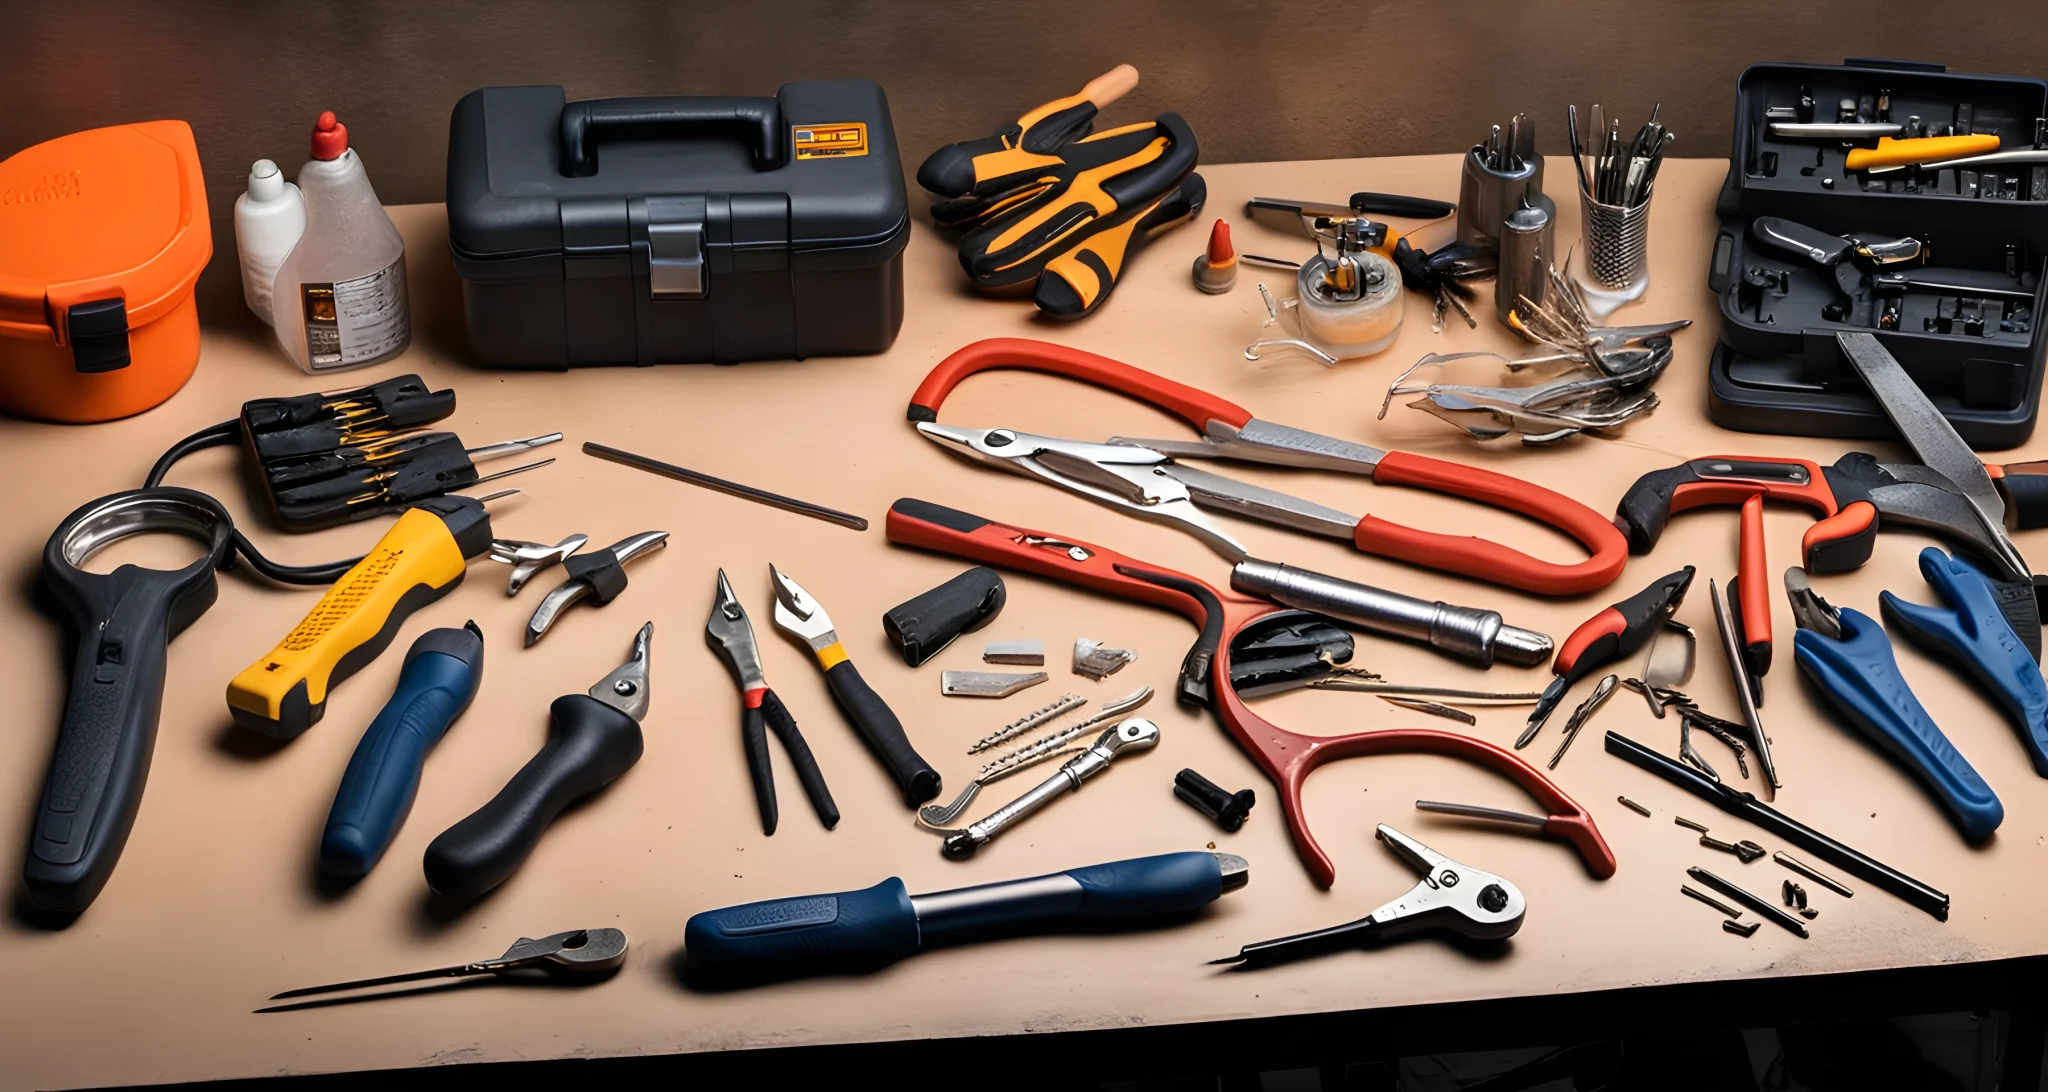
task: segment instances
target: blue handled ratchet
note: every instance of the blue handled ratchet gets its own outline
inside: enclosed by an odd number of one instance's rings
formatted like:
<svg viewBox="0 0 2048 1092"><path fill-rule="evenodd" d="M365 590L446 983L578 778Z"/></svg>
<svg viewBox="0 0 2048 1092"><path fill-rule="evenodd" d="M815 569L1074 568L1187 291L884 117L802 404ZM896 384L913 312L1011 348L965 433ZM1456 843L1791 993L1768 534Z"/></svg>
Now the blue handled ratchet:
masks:
<svg viewBox="0 0 2048 1092"><path fill-rule="evenodd" d="M366 730L346 768L322 835L319 854L322 871L347 878L365 875L383 855L405 819L416 796L426 755L473 700L479 688L483 663L483 639L473 620L461 628L439 628L423 634L407 653L395 692Z"/></svg>
<svg viewBox="0 0 2048 1092"><path fill-rule="evenodd" d="M1228 853L1193 851L1124 860L1040 876L922 895L910 895L902 881L893 877L865 890L755 902L696 914L686 924L685 944L689 973L731 984L750 984L808 975L872 971L947 941L1015 936L1085 920L1163 917L1188 913L1249 882L1246 860Z"/></svg>
<svg viewBox="0 0 2048 1092"><path fill-rule="evenodd" d="M1900 674L1889 638L1875 619L1849 608L1836 608L1811 590L1804 569L1796 566L1785 571L1786 590L1799 626L1793 648L1800 668L1850 722L1909 770L1947 811L1952 822L1968 841L1988 837L2001 824L2005 811L1994 792L1940 730Z"/></svg>
<svg viewBox="0 0 2048 1092"><path fill-rule="evenodd" d="M2000 587L1968 562L1931 546L1919 554L1919 569L1949 609L1909 603L1886 591L1880 594L1881 613L1886 622L1922 648L1940 653L1966 670L2008 712L2036 773L2048 778L2048 685L2038 664L2002 611Z"/></svg>

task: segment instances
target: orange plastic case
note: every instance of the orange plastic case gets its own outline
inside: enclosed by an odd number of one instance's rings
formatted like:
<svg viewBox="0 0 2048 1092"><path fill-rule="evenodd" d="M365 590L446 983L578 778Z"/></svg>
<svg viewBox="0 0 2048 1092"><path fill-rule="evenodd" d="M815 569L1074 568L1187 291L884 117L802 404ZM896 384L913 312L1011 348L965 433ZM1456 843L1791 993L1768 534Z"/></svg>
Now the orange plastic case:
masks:
<svg viewBox="0 0 2048 1092"><path fill-rule="evenodd" d="M169 398L189 379L197 363L201 340L192 290L213 250L201 169L192 131L184 121L164 120L83 131L32 146L0 162L0 410L49 420L80 423L109 420L142 412Z"/></svg>

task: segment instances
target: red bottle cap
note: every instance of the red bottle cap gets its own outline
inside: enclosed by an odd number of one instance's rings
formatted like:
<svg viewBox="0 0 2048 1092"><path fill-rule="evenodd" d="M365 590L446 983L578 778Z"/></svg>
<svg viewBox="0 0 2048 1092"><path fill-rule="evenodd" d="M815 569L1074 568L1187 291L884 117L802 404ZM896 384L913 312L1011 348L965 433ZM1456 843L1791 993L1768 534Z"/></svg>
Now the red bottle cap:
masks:
<svg viewBox="0 0 2048 1092"><path fill-rule="evenodd" d="M1231 242L1228 224L1222 218L1214 222L1207 250L1207 259L1212 266L1219 267L1228 265L1234 262L1236 258Z"/></svg>
<svg viewBox="0 0 2048 1092"><path fill-rule="evenodd" d="M339 123L333 111L325 111L318 118L311 137L311 157L320 160L335 160L348 150L348 136L346 126Z"/></svg>

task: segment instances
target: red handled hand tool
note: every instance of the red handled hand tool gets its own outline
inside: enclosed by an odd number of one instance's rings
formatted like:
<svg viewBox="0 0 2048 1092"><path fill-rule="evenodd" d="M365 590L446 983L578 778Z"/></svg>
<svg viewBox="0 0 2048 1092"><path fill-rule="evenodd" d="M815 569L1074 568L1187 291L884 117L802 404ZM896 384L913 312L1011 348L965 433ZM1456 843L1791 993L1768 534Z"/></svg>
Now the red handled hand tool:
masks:
<svg viewBox="0 0 2048 1092"><path fill-rule="evenodd" d="M1614 526L1572 498L1504 474L1410 453L1384 450L1257 419L1245 408L1190 386L1096 354L1030 339L999 338L970 343L937 364L914 393L906 416L913 422L935 422L946 395L963 379L978 372L1006 367L1058 374L1123 393L1181 417L1203 433L1201 441L1136 440L1131 443L1178 458L1215 458L1360 473L1383 485L1404 485L1470 499L1520 514L1559 529L1584 545L1591 556L1574 564L1550 563L1486 539L1418 530L1368 515L1357 520L1350 534L1361 551L1546 595L1577 595L1604 587L1617 578L1626 562L1627 542Z"/></svg>
<svg viewBox="0 0 2048 1092"><path fill-rule="evenodd" d="M1553 664L1554 680L1544 690L1514 746L1519 750L1531 742L1572 685L1604 665L1629 656L1642 647L1664 624L1682 602L1694 576L1694 567L1689 566L1656 580L1637 594L1610 606L1577 627L1559 649Z"/></svg>
<svg viewBox="0 0 2048 1092"><path fill-rule="evenodd" d="M1802 537L1802 567L1817 575L1853 571L1868 561L1879 528L1908 528L1933 533L1963 547L1984 562L1986 572L2000 587L2002 609L2022 641L2039 656L2041 623L2030 574L2017 572L2004 560L2011 551L1997 542L1959 486L1939 472L1921 464L1882 463L1868 453L1849 452L1828 467L1803 459L1711 456L1646 474L1632 485L1619 503L1614 520L1636 555L1652 550L1672 515L1694 508L1748 504L1752 498L1800 504L1821 517ZM1759 638L1768 643L1767 607L1752 608L1751 599L1766 599L1770 578L1764 567L1760 503L1753 514L1745 514L1739 555L1755 580L1738 579L1746 666L1768 665L1768 652L1750 652ZM2015 464L1985 468L2005 499L2008 520L2021 528L2048 525L2048 464Z"/></svg>
<svg viewBox="0 0 2048 1092"><path fill-rule="evenodd" d="M1240 632L1278 613L1298 613L1265 601L1215 588L1194 577L1071 539L1005 525L920 500L905 498L892 505L885 527L889 541L1032 574L1177 611L1193 620L1202 630L1183 665L1183 673L1209 678L1213 709L1227 731L1278 788L1290 835L1313 880L1327 888L1335 879L1335 867L1310 833L1302 807L1301 788L1311 772L1324 763L1348 757L1388 753L1434 753L1476 762L1509 777L1538 800L1596 878L1612 876L1617 863L1589 813L1542 773L1506 749L1459 733L1430 729L1392 729L1313 737L1284 729L1251 712L1231 684L1231 642Z"/></svg>

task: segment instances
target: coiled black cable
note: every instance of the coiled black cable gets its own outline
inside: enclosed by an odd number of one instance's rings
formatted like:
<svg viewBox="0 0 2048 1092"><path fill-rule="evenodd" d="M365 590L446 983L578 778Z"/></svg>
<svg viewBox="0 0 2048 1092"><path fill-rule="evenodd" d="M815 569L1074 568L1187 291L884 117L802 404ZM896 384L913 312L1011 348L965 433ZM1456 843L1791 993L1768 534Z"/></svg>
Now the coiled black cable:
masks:
<svg viewBox="0 0 2048 1092"><path fill-rule="evenodd" d="M356 558L309 566L289 566L272 561L263 555L238 527L232 531L232 551L224 568L232 568L234 556L239 555L256 572L274 582L298 585L321 585L334 583L362 559ZM231 419L198 431L172 445L153 465L145 480L144 488L158 488L174 464L191 453L208 448L235 444L239 438L239 421Z"/></svg>

